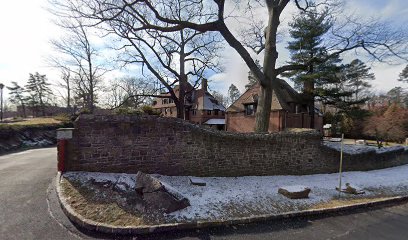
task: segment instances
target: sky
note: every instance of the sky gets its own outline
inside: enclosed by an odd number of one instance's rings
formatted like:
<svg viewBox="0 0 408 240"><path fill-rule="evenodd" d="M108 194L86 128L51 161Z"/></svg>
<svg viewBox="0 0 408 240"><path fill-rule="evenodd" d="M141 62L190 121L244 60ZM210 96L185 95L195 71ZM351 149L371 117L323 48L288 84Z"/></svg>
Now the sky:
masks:
<svg viewBox="0 0 408 240"><path fill-rule="evenodd" d="M60 79L59 71L48 66L45 59L52 54L52 49L49 43L51 39L60 37L62 32L58 27L53 24L51 15L46 9L48 5L47 0L24 0L22 1L3 1L0 10L0 29L1 33L0 44L0 82L8 86L14 81L24 85L27 80L30 73L41 72L39 73L46 74L51 83L55 84ZM367 17L379 17L391 20L396 24L404 25L408 24L408 1L404 0L364 0L354 1L348 0L347 3L350 10ZM242 92L247 81L248 69L237 53L231 48L227 46L222 53L225 68L225 72L211 76L209 86L211 90L216 90L227 95L227 89L231 83L235 84ZM397 65L377 64L370 65L377 78L371 83L377 92L385 92L396 86L403 86L403 84L397 81L398 75L407 63L402 63ZM287 59L288 53L283 44L279 46L279 59ZM294 8L293 4L287 8L283 14L283 22L290 18L288 17ZM232 27L238 24L231 22ZM5 90L5 95L7 98L7 90Z"/></svg>

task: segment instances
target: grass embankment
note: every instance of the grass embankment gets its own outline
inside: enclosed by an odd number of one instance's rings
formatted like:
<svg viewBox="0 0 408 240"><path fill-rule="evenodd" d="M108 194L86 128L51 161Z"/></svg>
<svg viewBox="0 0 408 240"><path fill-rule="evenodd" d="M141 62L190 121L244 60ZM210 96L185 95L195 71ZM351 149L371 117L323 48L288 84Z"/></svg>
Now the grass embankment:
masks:
<svg viewBox="0 0 408 240"><path fill-rule="evenodd" d="M12 120L7 121L0 123L0 129L7 129L20 130L25 128L29 128L54 127L62 127L70 124L70 120L69 118L57 117L41 117L39 118L24 118Z"/></svg>
<svg viewBox="0 0 408 240"><path fill-rule="evenodd" d="M123 197L120 197L118 193L109 188L102 194L98 194L98 190L84 186L79 183L68 181L63 178L61 182L62 192L68 203L77 213L86 218L94 221L117 226L128 226L126 225L134 226L145 225L142 214L139 213L132 208L132 203L127 203L123 201Z"/></svg>

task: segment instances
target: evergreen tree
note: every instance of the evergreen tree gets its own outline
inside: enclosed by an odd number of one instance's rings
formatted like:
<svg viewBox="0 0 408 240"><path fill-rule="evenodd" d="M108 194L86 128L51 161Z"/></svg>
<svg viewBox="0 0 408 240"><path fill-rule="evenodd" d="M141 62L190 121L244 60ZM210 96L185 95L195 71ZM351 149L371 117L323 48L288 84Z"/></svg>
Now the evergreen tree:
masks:
<svg viewBox="0 0 408 240"><path fill-rule="evenodd" d="M399 77L398 81L400 81L408 83L408 64L402 71L399 75Z"/></svg>
<svg viewBox="0 0 408 240"><path fill-rule="evenodd" d="M233 104L240 96L241 94L237 87L233 84L231 84L228 90L228 98L229 98L228 100L229 104Z"/></svg>
<svg viewBox="0 0 408 240"><path fill-rule="evenodd" d="M26 107L25 109L27 98L24 94L25 91L23 87L19 86L18 83L13 81L11 87L7 87L7 88L9 91L10 96L9 98L10 102L16 105L20 105L22 107L23 113L23 117L26 117Z"/></svg>
<svg viewBox="0 0 408 240"><path fill-rule="evenodd" d="M354 101L362 103L368 101L367 97L361 95L371 87L371 86L368 81L370 80L374 80L375 78L374 74L370 72L371 68L366 66L361 60L357 59L356 59L346 66L346 74L347 82L348 80L347 86L351 88L354 93L355 99L354 97Z"/></svg>
<svg viewBox="0 0 408 240"><path fill-rule="evenodd" d="M247 90L256 84L258 81L254 76L250 70L248 73L248 84L245 85L245 87ZM260 69L262 69L261 64L260 66L259 60L256 60L255 63L259 68Z"/></svg>
<svg viewBox="0 0 408 240"><path fill-rule="evenodd" d="M319 100L328 104L335 104L349 94L346 92L342 92L341 80L340 75L342 67L338 65L341 61L338 55L329 56L323 43L324 35L329 31L332 26L329 12L326 10L320 12L315 8L311 8L311 11L303 12L298 16L296 16L290 24L290 34L294 41L289 41L288 48L291 54L291 60L289 64L302 65L307 67L287 72L284 76L288 77L294 81L296 88L302 90L304 97L309 109L309 113L311 117L311 128L314 128L314 112L315 100Z"/></svg>
<svg viewBox="0 0 408 240"><path fill-rule="evenodd" d="M389 99L389 103L390 105L394 103L398 104L405 107L408 107L408 93L401 87L394 87L394 88L387 92L387 96Z"/></svg>
<svg viewBox="0 0 408 240"><path fill-rule="evenodd" d="M33 109L33 111L39 107L42 111L42 115L45 116L45 105L47 104L47 100L52 94L52 92L49 86L50 85L47 81L46 75L42 75L37 72L34 74L29 73L29 79L25 87L27 92L29 93L29 103L30 105Z"/></svg>

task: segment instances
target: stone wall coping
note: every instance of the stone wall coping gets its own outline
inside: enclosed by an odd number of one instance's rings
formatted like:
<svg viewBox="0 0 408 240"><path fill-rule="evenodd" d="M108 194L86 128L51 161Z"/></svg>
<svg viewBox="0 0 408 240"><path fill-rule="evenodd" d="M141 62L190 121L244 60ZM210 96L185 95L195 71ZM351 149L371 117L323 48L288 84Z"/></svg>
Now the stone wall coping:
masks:
<svg viewBox="0 0 408 240"><path fill-rule="evenodd" d="M114 122L127 123L132 123L136 121L148 122L155 121L159 123L164 123L170 125L177 123L191 130L199 131L205 134L223 137L245 138L248 139L268 139L280 137L291 137L298 136L316 138L321 138L323 135L316 130L311 129L308 131L293 132L289 130L285 131L270 133L237 133L233 132L221 131L214 129L205 127L195 124L189 122L181 119L175 118L169 118L150 115L145 116L135 115L103 115L85 114L81 114L76 120L75 122L90 120L94 122L102 122L110 123Z"/></svg>

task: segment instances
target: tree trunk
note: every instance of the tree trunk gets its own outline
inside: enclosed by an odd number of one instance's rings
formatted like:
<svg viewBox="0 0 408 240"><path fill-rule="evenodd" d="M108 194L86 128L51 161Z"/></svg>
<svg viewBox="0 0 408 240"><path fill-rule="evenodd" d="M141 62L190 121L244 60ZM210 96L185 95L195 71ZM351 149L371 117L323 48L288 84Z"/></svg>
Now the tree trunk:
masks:
<svg viewBox="0 0 408 240"><path fill-rule="evenodd" d="M315 109L315 91L314 93L315 87L315 79L307 79L304 83L304 93L306 97L306 101L308 106L308 113L310 117L310 121L309 128L314 129ZM313 63L311 63L308 68L308 74L313 74L314 72L314 67ZM310 59L313 59L313 53L310 53Z"/></svg>
<svg viewBox="0 0 408 240"><path fill-rule="evenodd" d="M184 119L184 104L181 104L180 101L175 101L177 113L177 118Z"/></svg>
<svg viewBox="0 0 408 240"><path fill-rule="evenodd" d="M280 7L283 9L284 6L278 6L274 5L273 1L267 1L268 9L269 16L268 25L265 31L265 53L263 65L263 69L266 81L261 83L261 87L258 98L258 105L256 115L256 119L255 132L261 133L264 132L268 132L270 117L271 108L272 102L272 92L276 82L277 73L276 72L276 62L278 55L276 48L276 43L277 29L280 23L279 19L280 11Z"/></svg>
<svg viewBox="0 0 408 240"><path fill-rule="evenodd" d="M23 117L26 118L26 111L25 104L24 103L20 104L22 105L23 113Z"/></svg>
<svg viewBox="0 0 408 240"><path fill-rule="evenodd" d="M42 116L45 116L45 108L42 98L41 94L39 97L40 101L40 105L42 114Z"/></svg>
<svg viewBox="0 0 408 240"><path fill-rule="evenodd" d="M67 80L67 108L70 109L71 109L71 100L70 102L71 98L70 100L71 96L71 91L69 82Z"/></svg>
<svg viewBox="0 0 408 240"><path fill-rule="evenodd" d="M185 119L185 89L187 85L187 76L185 73L185 44L183 40L184 39L183 34L183 30L181 30L180 33L182 41L180 44L180 58L179 63L180 65L179 88L178 105L176 105L177 109L177 118Z"/></svg>
<svg viewBox="0 0 408 240"><path fill-rule="evenodd" d="M306 101L308 105L308 111L310 118L310 128L314 129L315 125L314 123L315 115L315 110L314 91L314 81L312 80L304 83L304 92L306 97Z"/></svg>
<svg viewBox="0 0 408 240"><path fill-rule="evenodd" d="M269 85L263 86L261 84L258 100L258 104L255 116L256 116L255 121L256 125L255 126L255 132L260 133L264 132L268 132L270 117L270 112L272 100L272 88L270 83Z"/></svg>

